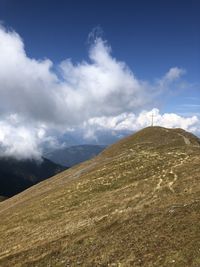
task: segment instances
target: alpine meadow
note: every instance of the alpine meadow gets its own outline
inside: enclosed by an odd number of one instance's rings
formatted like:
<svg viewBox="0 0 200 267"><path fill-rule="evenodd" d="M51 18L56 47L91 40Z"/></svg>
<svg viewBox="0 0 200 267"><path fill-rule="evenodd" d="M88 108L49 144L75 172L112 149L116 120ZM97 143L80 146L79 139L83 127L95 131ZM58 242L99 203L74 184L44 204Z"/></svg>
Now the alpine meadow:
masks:
<svg viewBox="0 0 200 267"><path fill-rule="evenodd" d="M0 219L0 267L187 267L200 267L200 15L200 0L169 1L159 0L100 0L39 0L0 0Z"/></svg>

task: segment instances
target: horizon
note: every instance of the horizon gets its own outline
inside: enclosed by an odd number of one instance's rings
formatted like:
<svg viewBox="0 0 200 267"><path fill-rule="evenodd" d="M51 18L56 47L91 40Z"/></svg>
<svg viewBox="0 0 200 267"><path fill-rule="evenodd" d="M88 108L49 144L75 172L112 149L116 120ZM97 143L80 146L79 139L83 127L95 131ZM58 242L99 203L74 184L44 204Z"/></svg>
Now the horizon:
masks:
<svg viewBox="0 0 200 267"><path fill-rule="evenodd" d="M200 2L196 0L182 2L176 1L119 1L83 1L39 1L9 0L0 2L0 54L1 58L0 69L0 155L11 156L21 159L32 158L40 159L46 149L56 149L66 146L84 144L91 144L108 145L133 132L151 125L151 117L153 113L155 126L161 126L169 128L182 128L200 137L200 78L199 74L200 66Z"/></svg>

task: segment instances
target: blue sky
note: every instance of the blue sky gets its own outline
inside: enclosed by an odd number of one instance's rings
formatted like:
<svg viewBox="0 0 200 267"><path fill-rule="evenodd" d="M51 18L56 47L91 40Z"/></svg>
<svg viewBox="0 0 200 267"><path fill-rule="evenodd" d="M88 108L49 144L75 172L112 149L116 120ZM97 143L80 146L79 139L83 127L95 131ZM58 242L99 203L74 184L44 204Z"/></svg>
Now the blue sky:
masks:
<svg viewBox="0 0 200 267"><path fill-rule="evenodd" d="M67 1L61 0L57 1L37 0L0 0L0 16L7 26L13 27L24 39L26 46L26 50L30 56L38 58L47 57L59 62L65 57L72 57L75 61L88 55L86 49L85 45L89 32L96 26L101 26L105 33L105 37L111 44L116 57L127 62L141 77L152 78L163 73L172 65L178 65L186 68L190 71L191 78L198 78L197 70L199 66L200 52L199 53L200 37L199 29L200 23L199 13L200 9L200 4L198 0L172 1L155 0L151 1L88 1L72 0ZM152 70L152 62L154 66Z"/></svg>
<svg viewBox="0 0 200 267"><path fill-rule="evenodd" d="M127 63L137 77L146 80L153 80L162 76L170 68L174 66L184 68L187 72L185 79L193 85L189 90L183 93L184 97L179 95L175 102L186 104L187 101L194 105L193 101L184 98L188 96L199 97L200 69L200 3L198 0L170 1L159 0L147 1L142 0L132 1L113 1L71 0L67 1L63 0L56 1L40 0L0 0L0 18L6 26L11 27L20 34L24 41L27 53L30 57L39 58L50 58L55 64L66 58L71 58L74 62L78 62L82 59L87 59L87 36L95 26L100 26L104 32L104 38L109 42L112 47L114 57ZM174 105L170 105L164 109L173 111ZM193 112L193 108L187 112Z"/></svg>
<svg viewBox="0 0 200 267"><path fill-rule="evenodd" d="M24 80L16 79L14 90L9 83L1 83L0 92L3 103L0 112L2 127L19 127L20 139L22 126L27 130L34 129L45 133L45 142L57 143L55 136L66 136L67 132L79 138L80 142L98 142L110 132L116 138L116 130L121 137L121 131L133 131L148 125L148 121L144 121L143 116L149 117L148 112L155 112L158 124L171 127L181 127L199 134L200 93L200 0L180 0L125 1L70 0L66 1L62 0L0 0L0 19L2 23L2 42L13 49L9 50L2 45L0 56L4 54L5 66L8 66L8 73L13 68L12 81L16 73L14 66L18 65ZM55 114L50 114L53 107L57 112L62 105L67 119L61 118ZM95 94L93 86L94 80L99 86L96 93L99 97L99 101L90 95ZM15 90L16 102L10 101L9 91ZM41 86L40 92L43 97L38 98L34 88ZM11 65L7 64L11 53L16 60ZM53 94L55 99L64 98L65 102L54 103ZM105 62L109 66L106 77L104 72ZM93 41L87 37L95 32L94 28L98 34L93 36ZM2 133L2 141L0 132L0 141L5 144L5 134ZM11 144L7 140L4 150ZM32 77L38 77L38 80L32 81ZM33 66L32 58L38 67ZM111 84L110 79L117 76ZM15 115L15 126L12 122ZM140 125L134 128L131 124ZM18 143L14 150L18 151ZM62 97L56 91L62 92ZM32 88L26 84L33 84ZM31 120L31 127L27 122ZM41 80L45 89L42 89ZM83 87L87 84L88 88Z"/></svg>

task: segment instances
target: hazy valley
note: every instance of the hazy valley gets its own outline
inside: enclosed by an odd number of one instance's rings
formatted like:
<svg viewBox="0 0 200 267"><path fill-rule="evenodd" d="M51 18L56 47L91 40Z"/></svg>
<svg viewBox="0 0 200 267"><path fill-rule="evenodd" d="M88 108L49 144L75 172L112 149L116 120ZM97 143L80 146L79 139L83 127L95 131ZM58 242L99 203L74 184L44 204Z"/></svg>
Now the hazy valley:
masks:
<svg viewBox="0 0 200 267"><path fill-rule="evenodd" d="M105 146L101 145L89 145L85 144L87 145L78 145L55 150L46 154L45 156L49 159L56 163L64 166L69 167L87 160L97 155L104 149L105 149Z"/></svg>

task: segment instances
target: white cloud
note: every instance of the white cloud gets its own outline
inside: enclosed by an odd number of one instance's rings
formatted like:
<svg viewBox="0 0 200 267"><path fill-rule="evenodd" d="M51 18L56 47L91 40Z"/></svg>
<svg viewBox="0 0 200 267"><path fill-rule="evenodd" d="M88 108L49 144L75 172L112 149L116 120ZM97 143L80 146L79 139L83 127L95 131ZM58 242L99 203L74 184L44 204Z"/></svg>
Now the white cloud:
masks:
<svg viewBox="0 0 200 267"><path fill-rule="evenodd" d="M182 128L188 131L199 133L200 131L200 121L197 116L185 117L172 113L167 113L161 114L157 107L149 111L144 111L140 112L137 116L133 113L123 113L117 116L107 116L97 117L89 119L84 125L86 132L88 128L89 138L95 138L95 132L102 130L119 131L132 131L134 132L151 125L152 115L153 114L154 121L154 125L160 126L168 128Z"/></svg>
<svg viewBox="0 0 200 267"><path fill-rule="evenodd" d="M172 68L168 71L164 77L164 79L170 81L170 82L180 78L181 76L185 74L185 70L177 67L174 67Z"/></svg>
<svg viewBox="0 0 200 267"><path fill-rule="evenodd" d="M90 49L89 54L90 62L83 62L74 66L70 60L63 61L60 66L64 80L62 87L63 96L69 112L72 112L71 116L77 121L81 121L89 118L92 116L120 114L125 111L136 110L151 102L153 97L153 91L151 86L135 78L135 77L131 71L124 62L120 62L111 56L111 48L101 39L97 39Z"/></svg>
<svg viewBox="0 0 200 267"><path fill-rule="evenodd" d="M128 111L138 109L150 102L153 98L151 86L143 81L139 81L124 62L120 62L111 56L111 48L101 38L97 38L89 50L89 62L84 61L75 65L68 59L63 61L59 67L61 78L59 79L57 75L52 70L53 63L49 60L37 60L29 58L25 53L23 41L17 33L7 31L1 27L0 32L0 108L1 114L7 114L16 113L33 120L56 124L60 124L75 125L92 116L119 114L125 110Z"/></svg>
<svg viewBox="0 0 200 267"><path fill-rule="evenodd" d="M181 78L186 72L184 69L176 67L171 67L173 68L170 68L168 72L158 81L159 86L160 84L161 89L163 89L163 87L169 88L168 87L171 83L175 82Z"/></svg>
<svg viewBox="0 0 200 267"><path fill-rule="evenodd" d="M14 125L8 120L0 121L0 148L1 156L14 156L19 159L34 158L39 159L41 158L41 154L42 152L40 147L41 133L42 129L33 128L21 125Z"/></svg>
<svg viewBox="0 0 200 267"><path fill-rule="evenodd" d="M111 51L111 47L104 41L101 38L97 37L89 49L89 62L83 61L77 64L73 64L71 60L67 59L61 62L60 66L53 66L52 61L48 59L40 60L29 58L26 54L23 41L19 35L13 31L9 31L0 26L0 139L1 155L13 155L20 158L32 157L39 158L42 152L41 147L44 142L54 145L57 144L55 131L63 133L69 129L81 128L85 121L85 126L92 128L91 124L110 129L133 128L131 123L137 120L134 114L143 109L151 106L157 95L160 90L161 81L174 81L183 74L183 70L176 67L171 69L158 83L154 84L139 80L132 72L124 62L119 61L112 56ZM93 130L89 133L89 129L84 134L90 136ZM53 72L53 67L58 70ZM137 124L142 124L138 119Z"/></svg>

